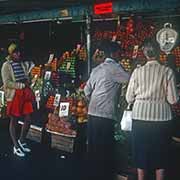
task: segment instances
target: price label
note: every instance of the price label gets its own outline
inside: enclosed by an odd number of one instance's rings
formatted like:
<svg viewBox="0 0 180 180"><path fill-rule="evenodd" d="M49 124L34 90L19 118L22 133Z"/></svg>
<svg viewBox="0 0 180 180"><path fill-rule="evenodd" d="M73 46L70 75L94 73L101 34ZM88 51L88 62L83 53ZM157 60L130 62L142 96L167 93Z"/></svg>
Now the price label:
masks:
<svg viewBox="0 0 180 180"><path fill-rule="evenodd" d="M51 63L54 57L54 54L50 54L48 62L49 65Z"/></svg>
<svg viewBox="0 0 180 180"><path fill-rule="evenodd" d="M53 105L56 107L58 107L60 102L61 95L60 94L56 94L55 97Z"/></svg>
<svg viewBox="0 0 180 180"><path fill-rule="evenodd" d="M46 71L45 74L44 79L46 80L50 80L51 76L51 71Z"/></svg>
<svg viewBox="0 0 180 180"><path fill-rule="evenodd" d="M133 59L137 57L138 51L139 46L137 45L135 45L133 51L132 57Z"/></svg>
<svg viewBox="0 0 180 180"><path fill-rule="evenodd" d="M0 91L0 104L2 107L5 103L5 98L4 91Z"/></svg>
<svg viewBox="0 0 180 180"><path fill-rule="evenodd" d="M71 65L71 62L68 62L67 65L66 69L69 70Z"/></svg>
<svg viewBox="0 0 180 180"><path fill-rule="evenodd" d="M35 96L37 105L37 109L40 109L40 98L41 100L40 95L40 91L38 90L35 91Z"/></svg>
<svg viewBox="0 0 180 180"><path fill-rule="evenodd" d="M81 46L80 44L77 44L77 50L80 50Z"/></svg>
<svg viewBox="0 0 180 180"><path fill-rule="evenodd" d="M112 40L114 43L116 41L117 37L117 35L113 35Z"/></svg>
<svg viewBox="0 0 180 180"><path fill-rule="evenodd" d="M69 115L69 102L63 102L61 103L60 104L59 115L60 117L64 117Z"/></svg>

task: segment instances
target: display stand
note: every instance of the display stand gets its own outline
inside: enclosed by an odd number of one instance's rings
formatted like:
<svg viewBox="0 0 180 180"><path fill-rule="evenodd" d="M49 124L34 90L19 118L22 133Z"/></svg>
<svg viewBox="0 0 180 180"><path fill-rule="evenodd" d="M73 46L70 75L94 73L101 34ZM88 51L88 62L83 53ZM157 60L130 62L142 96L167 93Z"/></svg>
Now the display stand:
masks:
<svg viewBox="0 0 180 180"><path fill-rule="evenodd" d="M27 135L27 139L37 142L37 143L41 143L42 139L42 132L43 128L33 125L30 125L30 128ZM17 122L21 125L25 124L21 121L19 121Z"/></svg>
<svg viewBox="0 0 180 180"><path fill-rule="evenodd" d="M46 132L50 133L51 141L51 147L59 150L71 153L74 151L74 144L76 136L63 134L61 133L54 132L47 129L46 128Z"/></svg>

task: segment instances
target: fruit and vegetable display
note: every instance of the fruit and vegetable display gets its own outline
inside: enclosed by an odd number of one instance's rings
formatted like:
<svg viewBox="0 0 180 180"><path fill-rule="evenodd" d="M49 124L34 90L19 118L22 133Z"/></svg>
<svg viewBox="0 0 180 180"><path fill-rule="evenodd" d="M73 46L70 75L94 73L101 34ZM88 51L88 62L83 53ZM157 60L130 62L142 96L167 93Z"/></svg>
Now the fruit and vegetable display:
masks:
<svg viewBox="0 0 180 180"><path fill-rule="evenodd" d="M120 63L124 68L126 71L131 71L132 67L131 65L131 61L132 60L128 59L123 58L120 62Z"/></svg>
<svg viewBox="0 0 180 180"><path fill-rule="evenodd" d="M180 46L178 46L172 50L172 54L174 55L175 59L175 63L177 68L179 69L180 67ZM160 57L160 61L164 63L166 63L168 55L162 52L161 51Z"/></svg>
<svg viewBox="0 0 180 180"><path fill-rule="evenodd" d="M61 66L59 68L60 72L64 72L70 75L71 75L72 78L76 78L76 72L75 68L76 62L76 58L75 54L76 56L75 52L73 52L70 54L69 52L65 52L63 55L62 62Z"/></svg>
<svg viewBox="0 0 180 180"><path fill-rule="evenodd" d="M77 68L82 68L77 66L78 61L86 61L86 56L87 58L85 47L78 44L75 50L63 52L61 57L57 57L53 56L53 58L47 63L43 65L36 66L32 69L31 73L31 77L32 81L31 87L34 93L39 95L36 98L36 104L38 103L39 108L45 108L49 114L47 118L43 120L45 124L46 129L50 131L73 136L76 136L76 130L72 129L72 125L87 122L87 111L88 111L83 90L85 84L82 80L78 78ZM60 115L60 109L62 103L68 103L69 105L67 114L63 116ZM56 98L57 94L59 97L58 102Z"/></svg>
<svg viewBox="0 0 180 180"><path fill-rule="evenodd" d="M115 40L118 42L120 47L123 51L121 54L121 58L119 58L123 61L120 61L121 65L123 66L125 70L130 71L134 68L133 64L136 64L136 60L144 62L145 58L142 51L142 46L143 42L146 38L150 38L156 35L156 34L161 27L161 24L155 21L149 20L145 20L140 17L135 17L131 16L128 18L122 19L117 22L99 22L94 24L95 28L94 27L93 38L93 42L96 42L103 39ZM180 66L180 46L178 45L172 50L172 54L175 55L175 60L177 68L179 68ZM166 63L167 59L167 55L165 53L161 52L160 57L160 61L164 63Z"/></svg>
<svg viewBox="0 0 180 180"><path fill-rule="evenodd" d="M76 134L77 134L75 130L72 129L72 125L71 124L68 120L68 118L63 117L59 117L57 114L53 113L49 113L48 118L48 123L46 124L46 128L51 131L60 133L65 135L76 136Z"/></svg>
<svg viewBox="0 0 180 180"><path fill-rule="evenodd" d="M71 114L75 116L77 118L77 122L80 123L88 122L87 121L88 110L87 105L83 91L82 86L85 86L83 85L82 84L78 90L77 89L75 94L74 92L71 96L75 99L74 103L70 107Z"/></svg>

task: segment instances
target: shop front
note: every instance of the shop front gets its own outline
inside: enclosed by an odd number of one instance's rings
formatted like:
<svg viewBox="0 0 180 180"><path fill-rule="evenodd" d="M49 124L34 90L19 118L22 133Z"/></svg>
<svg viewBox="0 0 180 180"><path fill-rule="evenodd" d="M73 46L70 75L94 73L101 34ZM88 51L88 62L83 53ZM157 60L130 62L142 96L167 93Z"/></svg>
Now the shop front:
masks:
<svg viewBox="0 0 180 180"><path fill-rule="evenodd" d="M71 153L76 152L84 152L86 149L86 127L88 106L83 91L84 86L93 66L98 63L91 60L93 46L101 40L106 39L119 42L119 46L123 51L122 58L119 62L127 72L131 73L138 65L142 65L146 62L141 49L142 42L147 38L153 38L159 30L163 28L165 23L169 23L178 33L180 29L179 19L180 21L180 10L174 10L174 3L160 3L140 1L133 3L127 0L127 4L120 2L116 2L86 6L82 6L68 9L45 11L47 12L17 14L14 16L6 16L0 19L3 25L4 31L2 29L0 35L3 39L5 45L9 39L18 39L22 43L25 57L30 60L34 60L35 66L31 72L32 84L31 86L36 97L34 104L35 111L33 115L33 122L27 138L43 144L48 144L53 148ZM118 111L119 121L115 122L115 138L117 146L116 150L118 162L118 174L130 174L134 174L130 148L130 139L131 133L121 131L120 126L120 122L123 112L127 105L125 98L126 88L127 84L122 84L118 99L119 99ZM162 51L160 57L161 64L172 65L178 79L179 79L180 61L180 45L178 40L175 46L168 55ZM177 142L180 137L180 124L178 121L180 114L180 105L178 104L173 106L174 116L173 141ZM3 97L1 99L1 115L5 118L5 111L6 103ZM7 29L11 29L11 33L6 32ZM177 81L177 88L179 88L179 81ZM6 24L11 22L11 26ZM20 125L24 122L20 120ZM24 37L20 36L24 33ZM169 8L166 13L166 8Z"/></svg>

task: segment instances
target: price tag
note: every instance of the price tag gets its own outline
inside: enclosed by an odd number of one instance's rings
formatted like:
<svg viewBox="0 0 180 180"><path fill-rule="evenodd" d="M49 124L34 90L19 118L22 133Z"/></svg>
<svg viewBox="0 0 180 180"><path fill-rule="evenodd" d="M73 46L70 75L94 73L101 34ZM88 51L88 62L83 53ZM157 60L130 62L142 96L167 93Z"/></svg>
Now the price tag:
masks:
<svg viewBox="0 0 180 180"><path fill-rule="evenodd" d="M135 45L134 48L132 56L133 59L137 57L138 51L139 46L137 45Z"/></svg>
<svg viewBox="0 0 180 180"><path fill-rule="evenodd" d="M45 74L44 79L46 80L50 80L51 76L51 71L46 71Z"/></svg>
<svg viewBox="0 0 180 180"><path fill-rule="evenodd" d="M70 95L70 91L68 90L66 90L66 97L69 97Z"/></svg>
<svg viewBox="0 0 180 180"><path fill-rule="evenodd" d="M68 71L70 69L71 63L72 62L68 62L66 68Z"/></svg>
<svg viewBox="0 0 180 180"><path fill-rule="evenodd" d="M69 115L69 102L63 102L61 103L60 104L59 115L60 117L64 117Z"/></svg>
<svg viewBox="0 0 180 180"><path fill-rule="evenodd" d="M54 54L50 54L48 62L49 65L51 63L54 57Z"/></svg>
<svg viewBox="0 0 180 180"><path fill-rule="evenodd" d="M81 46L80 44L77 44L77 50L80 50Z"/></svg>
<svg viewBox="0 0 180 180"><path fill-rule="evenodd" d="M117 37L117 35L113 35L112 40L114 43L116 41Z"/></svg>
<svg viewBox="0 0 180 180"><path fill-rule="evenodd" d="M2 107L5 103L4 100L5 98L4 91L0 91L0 104Z"/></svg>
<svg viewBox="0 0 180 180"><path fill-rule="evenodd" d="M39 105L40 99L40 91L38 90L35 91L35 96L37 104L37 109L41 108L40 107L40 103Z"/></svg>
<svg viewBox="0 0 180 180"><path fill-rule="evenodd" d="M61 95L60 94L56 94L55 97L54 101L53 106L58 107L60 102Z"/></svg>

